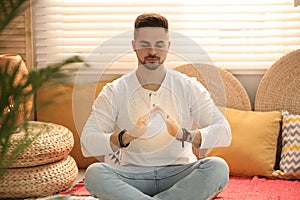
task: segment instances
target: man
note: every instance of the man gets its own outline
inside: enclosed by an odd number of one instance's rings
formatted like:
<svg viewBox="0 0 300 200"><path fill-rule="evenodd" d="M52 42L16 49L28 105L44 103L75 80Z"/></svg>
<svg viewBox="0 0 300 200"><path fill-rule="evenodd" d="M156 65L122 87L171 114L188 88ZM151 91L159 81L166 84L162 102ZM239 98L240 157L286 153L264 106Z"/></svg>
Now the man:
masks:
<svg viewBox="0 0 300 200"><path fill-rule="evenodd" d="M83 130L81 138L82 148L84 156L92 156L107 155L120 150L119 158L122 165L112 165L101 162L93 164L86 170L85 185L90 193L102 199L124 199L128 200L145 199L183 200L210 199L228 184L228 166L224 160L214 157L197 160L192 151L192 146L203 149L219 146L228 146L231 141L231 132L227 121L214 104L207 90L196 80L164 66L170 44L168 32L168 20L159 14L151 13L138 16L135 22L134 39L132 45L138 59L138 67L111 83L106 85L95 101L89 118Z"/></svg>

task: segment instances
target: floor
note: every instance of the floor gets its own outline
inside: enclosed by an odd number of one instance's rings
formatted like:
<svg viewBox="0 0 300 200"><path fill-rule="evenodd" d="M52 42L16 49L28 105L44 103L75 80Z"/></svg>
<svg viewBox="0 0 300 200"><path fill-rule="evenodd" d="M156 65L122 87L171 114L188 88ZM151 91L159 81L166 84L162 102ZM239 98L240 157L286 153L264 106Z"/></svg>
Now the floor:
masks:
<svg viewBox="0 0 300 200"><path fill-rule="evenodd" d="M82 199L86 200L89 199L94 200L97 198L89 197L77 197L63 196L58 194L56 195L46 197L38 198L27 198L24 200L63 200L67 199L69 200L73 199L80 200L84 200ZM75 181L74 182L71 186L72 187L84 178L84 174L85 170L83 169L79 169L78 175Z"/></svg>

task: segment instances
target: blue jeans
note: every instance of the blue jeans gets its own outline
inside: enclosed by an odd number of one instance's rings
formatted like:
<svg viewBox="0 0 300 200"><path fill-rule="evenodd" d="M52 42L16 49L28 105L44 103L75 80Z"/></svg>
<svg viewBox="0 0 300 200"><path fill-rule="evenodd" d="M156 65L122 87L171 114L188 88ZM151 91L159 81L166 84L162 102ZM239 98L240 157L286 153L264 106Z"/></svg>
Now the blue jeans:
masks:
<svg viewBox="0 0 300 200"><path fill-rule="evenodd" d="M95 163L88 167L85 177L85 185L88 191L93 195L100 198L102 200L145 200L149 199L178 200L203 200L212 198L227 185L229 178L229 171L228 166L223 159L216 157L210 157L185 165L173 165L161 167L146 167L129 165L123 166L114 166L104 163Z"/></svg>

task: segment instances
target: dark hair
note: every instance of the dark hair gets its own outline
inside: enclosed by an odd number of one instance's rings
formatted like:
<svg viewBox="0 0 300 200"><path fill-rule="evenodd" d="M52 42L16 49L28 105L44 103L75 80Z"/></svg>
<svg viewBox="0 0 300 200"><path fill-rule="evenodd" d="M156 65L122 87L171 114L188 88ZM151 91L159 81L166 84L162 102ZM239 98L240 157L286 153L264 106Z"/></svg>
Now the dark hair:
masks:
<svg viewBox="0 0 300 200"><path fill-rule="evenodd" d="M168 29L168 20L166 18L159 14L155 13L146 13L141 15L140 15L136 18L135 23L135 28L152 27L161 27L167 29Z"/></svg>
<svg viewBox="0 0 300 200"><path fill-rule="evenodd" d="M158 27L165 28L166 31L168 31L168 20L163 16L159 14L155 13L145 13L138 16L135 21L134 28L135 28L134 32L134 36L136 39L137 30L138 28L151 27Z"/></svg>

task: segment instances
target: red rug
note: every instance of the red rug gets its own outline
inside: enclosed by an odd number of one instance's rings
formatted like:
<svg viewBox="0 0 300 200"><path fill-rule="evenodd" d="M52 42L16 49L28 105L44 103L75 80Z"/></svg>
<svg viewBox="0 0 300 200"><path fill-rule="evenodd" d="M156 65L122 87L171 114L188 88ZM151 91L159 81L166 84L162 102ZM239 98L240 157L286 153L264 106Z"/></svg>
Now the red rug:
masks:
<svg viewBox="0 0 300 200"><path fill-rule="evenodd" d="M275 180L271 180L264 178L252 177L254 178L236 177L230 177L229 183L226 187L215 199L218 200L300 200L300 181L282 180L277 179ZM89 192L85 188L83 180L67 191L59 193L64 195L83 196L90 196Z"/></svg>
<svg viewBox="0 0 300 200"><path fill-rule="evenodd" d="M283 180L275 179L277 180L272 180L264 178L252 177L254 178L236 177L230 177L229 183L226 187L215 199L218 200L260 200L300 200L300 181Z"/></svg>
<svg viewBox="0 0 300 200"><path fill-rule="evenodd" d="M70 189L62 192L60 192L60 194L67 195L82 196L91 196L91 195L87 190L84 185L84 180L82 180L79 182Z"/></svg>

